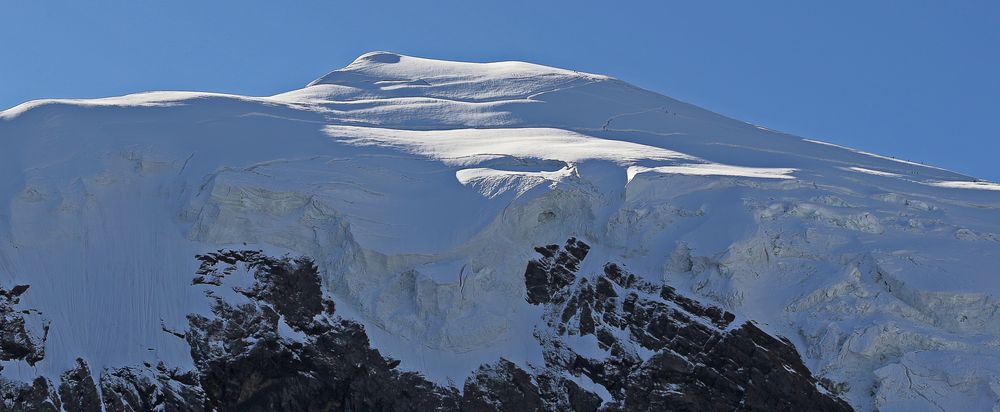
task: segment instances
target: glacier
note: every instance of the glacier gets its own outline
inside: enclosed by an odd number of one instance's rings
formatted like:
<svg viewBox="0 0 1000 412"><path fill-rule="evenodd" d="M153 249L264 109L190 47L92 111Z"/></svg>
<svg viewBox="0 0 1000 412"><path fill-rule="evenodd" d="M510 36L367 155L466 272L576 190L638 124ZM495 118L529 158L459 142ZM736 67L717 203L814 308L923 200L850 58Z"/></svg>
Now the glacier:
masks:
<svg viewBox="0 0 1000 412"><path fill-rule="evenodd" d="M188 275L199 269L193 255L230 246L312 256L340 310L366 326L374 347L435 382L461 381L499 354L520 366L539 362L543 353L532 335L543 314L525 301L524 266L537 247L579 237L591 246L592 266L618 260L651 282L665 283L757 322L764 331L790 339L813 374L840 384L845 398L858 410L1000 410L1000 185L942 169L797 137L725 117L610 77L519 62L461 63L373 51L297 90L266 97L188 92L155 92L97 99L32 101L0 112L0 287L31 284L20 303L41 313L28 324L37 336L46 328L45 359L32 366L20 360L2 361L4 377L27 380L36 375L57 376L81 357L95 370L147 362L192 367L187 345L164 331L182 328L189 313L209 313L209 306Z"/></svg>

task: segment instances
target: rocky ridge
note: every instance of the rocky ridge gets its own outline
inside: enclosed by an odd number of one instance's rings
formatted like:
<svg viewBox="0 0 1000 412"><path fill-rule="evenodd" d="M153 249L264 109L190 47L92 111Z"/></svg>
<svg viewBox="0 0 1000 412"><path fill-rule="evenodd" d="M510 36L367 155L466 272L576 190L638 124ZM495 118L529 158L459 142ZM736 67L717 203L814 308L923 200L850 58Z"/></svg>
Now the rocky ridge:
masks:
<svg viewBox="0 0 1000 412"><path fill-rule="evenodd" d="M564 246L552 245L535 248L541 257L529 262L524 275L528 303L544 306L544 320L538 324L535 335L544 348L545 365L519 365L502 358L473 372L460 388L432 383L416 372L399 370L399 361L384 356L371 346L363 325L337 316L335 302L325 293L317 267L309 257L270 257L258 251L225 250L197 256L201 266L191 284L213 301L210 314L191 314L186 332L163 329L188 343L196 370L182 371L160 363L92 371L83 358L55 382L40 376L30 383L4 380L0 388L3 398L0 410L137 411L395 410L486 411L511 410L800 410L850 410L844 402L824 392L806 368L789 342L767 335L749 321L734 327L735 315L681 296L670 286L656 286L609 262L597 276L580 276L579 265L590 251L588 245L572 237ZM5 317L2 356L29 360L44 356L44 339L32 340L13 306L27 286L1 292ZM567 340L573 338L593 338L601 351L579 354Z"/></svg>

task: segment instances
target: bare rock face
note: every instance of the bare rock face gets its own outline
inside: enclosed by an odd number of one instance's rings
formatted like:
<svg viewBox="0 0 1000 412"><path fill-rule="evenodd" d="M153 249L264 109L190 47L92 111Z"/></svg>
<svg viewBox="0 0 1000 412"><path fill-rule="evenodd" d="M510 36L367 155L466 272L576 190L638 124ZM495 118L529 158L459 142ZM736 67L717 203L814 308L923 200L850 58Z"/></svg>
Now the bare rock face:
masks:
<svg viewBox="0 0 1000 412"><path fill-rule="evenodd" d="M545 371L539 374L530 374L506 359L502 359L496 363L482 366L466 380L463 395L462 410L467 411L577 411L598 411L602 403L600 397L579 387L576 383L563 377L562 373L554 370Z"/></svg>
<svg viewBox="0 0 1000 412"><path fill-rule="evenodd" d="M363 325L334 316L335 306L332 300L324 297L317 268L310 259L272 258L253 251L222 251L197 257L203 264L193 283L207 285L210 289L224 287L226 277L249 271L254 278L253 286L235 289L251 303L235 305L217 297L211 316L189 315L190 328L184 335L198 370L198 382L205 395L205 409L228 410L358 410L429 411L572 410L595 411L602 402L597 395L584 390L555 371L531 373L504 359L481 367L464 382L463 391L429 382L417 373L397 371L398 361L381 356L370 344ZM563 261L550 266L571 282L577 264L589 248L580 242L580 248L552 256ZM545 275L544 282L560 284L558 279ZM551 284L540 290L557 290ZM539 267L538 273L547 274Z"/></svg>
<svg viewBox="0 0 1000 412"><path fill-rule="evenodd" d="M324 294L318 270L310 258L270 257L260 252L224 250L195 257L202 263L193 283L213 301L210 314L189 314L187 331L166 331L189 344L195 370L184 371L161 364L107 369L95 375L84 360L61 375L58 386L40 376L30 384L0 380L1 410L110 411L441 411L798 410L849 411L848 404L821 391L789 341L770 336L748 321L734 326L735 315L685 297L669 286L652 284L609 262L602 272L588 276L578 272L591 247L573 237L563 246L553 245L536 248L541 257L528 263L525 274L528 303L544 307L544 315L534 334L544 350L544 365L520 366L503 358L481 366L458 388L434 384L417 373L398 370L399 361L382 356L370 343L363 325L335 315L335 303ZM0 309L6 321L0 328L4 356L28 361L45 355L37 340L25 331L13 306L28 287L18 287L9 292L0 290ZM579 354L570 340L593 339L597 349Z"/></svg>
<svg viewBox="0 0 1000 412"><path fill-rule="evenodd" d="M148 364L138 367L117 368L105 371L100 378L100 384L105 411L112 412L143 411L160 410L171 412L176 411L204 411L204 394L199 385L195 372L181 372L176 369L171 369L160 363L154 367Z"/></svg>
<svg viewBox="0 0 1000 412"><path fill-rule="evenodd" d="M399 362L383 357L371 347L362 325L334 316L334 303L323 296L316 267L310 259L272 258L255 251L221 251L196 257L203 263L193 284L207 288L206 295L214 301L211 316L189 315L189 329L184 333L170 332L189 343L196 370L184 372L162 364L110 369L100 372L100 392L86 361L78 360L76 367L63 373L57 389L40 377L31 385L6 381L0 382L0 392L4 401L0 410L50 410L85 411L107 411L162 411L383 410L416 411L461 410L459 390L435 385L415 373L395 370ZM253 276L251 286L234 290L246 298L244 303L234 304L221 297L224 280L230 276Z"/></svg>
<svg viewBox="0 0 1000 412"><path fill-rule="evenodd" d="M48 331L48 323L44 321L40 336L30 332L26 326L26 316L39 316L37 311L17 308L21 296L29 289L29 285L17 285L8 290L0 287L0 361L20 360L31 366L45 358L44 347ZM29 383L13 381L0 377L0 411L59 411L61 404L59 398L55 393L56 389L52 382L40 376Z"/></svg>
<svg viewBox="0 0 1000 412"><path fill-rule="evenodd" d="M250 411L293 410L457 410L459 398L457 389L439 387L415 374L395 370L398 362L383 357L371 347L362 325L334 316L334 303L323 296L316 267L310 259L271 258L254 251L225 251L199 257L203 263L200 279L219 279L231 274L236 265L244 265L254 276L253 286L238 291L251 301L237 306L218 298L212 310L214 317L189 315L190 329L185 335L198 371L199 383L205 394L205 409Z"/></svg>
<svg viewBox="0 0 1000 412"><path fill-rule="evenodd" d="M41 336L33 336L26 328L25 316L38 315L32 310L20 310L14 307L20 302L20 297L29 289L29 285L16 285L8 291L0 287L0 360L22 360L29 364L33 365L44 358L44 344L47 336L48 327L46 322Z"/></svg>
<svg viewBox="0 0 1000 412"><path fill-rule="evenodd" d="M494 365L484 365L471 377L465 383L463 402L463 410L482 412L501 410L512 410L533 411L542 410L543 406L539 388L532 381L532 376L509 361L502 359Z"/></svg>
<svg viewBox="0 0 1000 412"><path fill-rule="evenodd" d="M532 304L539 304L548 303L552 296L562 288L572 283L579 264L589 251L590 247L572 237L562 249L557 245L550 245L543 247L536 247L535 250L542 255L543 259L530 261L525 272L525 278L528 296L527 301Z"/></svg>
<svg viewBox="0 0 1000 412"><path fill-rule="evenodd" d="M30 383L15 382L0 378L0 402L0 411L36 411L55 412L60 411L61 403L56 393L56 388L46 378L38 377Z"/></svg>
<svg viewBox="0 0 1000 412"><path fill-rule="evenodd" d="M58 392L64 409L69 411L92 412L101 412L101 400L98 394L96 386L92 377L90 369L85 361L81 359L77 359L77 366L67 371L62 374Z"/></svg>
<svg viewBox="0 0 1000 412"><path fill-rule="evenodd" d="M545 321L551 328L535 333L546 349L545 357L548 368L586 377L605 388L614 399L602 407L613 410L851 410L846 402L819 391L818 382L804 365L790 342L770 336L749 321L732 328L735 315L681 296L672 287L654 285L609 262L595 277L577 277L574 270L586 256L587 246L571 238L563 248L553 245L537 249L542 257L528 265L526 280L529 291L549 291L548 296L536 296L528 302L545 303ZM567 336L593 336L607 356L595 358L576 353L565 341ZM542 279L558 279L558 288L535 283Z"/></svg>

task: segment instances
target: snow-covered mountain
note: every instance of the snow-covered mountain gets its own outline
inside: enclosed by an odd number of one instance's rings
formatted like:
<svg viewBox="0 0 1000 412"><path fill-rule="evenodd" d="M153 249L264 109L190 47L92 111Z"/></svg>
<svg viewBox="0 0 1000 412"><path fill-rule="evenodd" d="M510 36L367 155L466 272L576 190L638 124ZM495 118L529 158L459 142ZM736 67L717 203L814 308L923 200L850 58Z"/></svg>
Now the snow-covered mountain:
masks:
<svg viewBox="0 0 1000 412"><path fill-rule="evenodd" d="M295 387L302 397L312 389L341 397L313 407L366 409L617 408L792 408L803 403L869 410L998 410L1000 398L1000 185L940 169L792 136L728 118L612 78L519 62L459 63L372 52L298 90L268 97L182 92L156 92L101 99L32 101L0 113L0 353L4 409L61 405L68 410L104 405L107 410L237 408L277 396L260 388ZM299 362L291 369L333 386L292 385L252 370L282 365L260 354L282 353ZM367 381L340 376L347 364L367 370ZM511 403L512 394L536 393L538 403ZM628 388L661 386L644 400ZM375 394L412 403L368 403ZM755 403L763 397L788 397L792 403ZM299 404L260 403L261 407L294 407ZM708 392L721 404L699 403Z"/></svg>

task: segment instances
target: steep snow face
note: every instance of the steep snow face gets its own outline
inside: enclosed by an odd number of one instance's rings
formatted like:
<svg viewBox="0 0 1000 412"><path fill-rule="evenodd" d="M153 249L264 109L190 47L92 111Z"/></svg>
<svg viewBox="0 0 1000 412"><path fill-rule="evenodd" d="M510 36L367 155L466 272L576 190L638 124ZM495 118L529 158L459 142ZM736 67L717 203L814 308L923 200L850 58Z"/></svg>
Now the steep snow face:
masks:
<svg viewBox="0 0 1000 412"><path fill-rule="evenodd" d="M104 99L35 101L0 113L0 287L31 284L20 304L41 311L49 326L45 359L32 368L17 361L3 362L3 375L58 374L82 355L94 369L160 361L181 367L192 362L183 341L164 331L182 325L188 312L206 312L205 299L189 287L195 254L234 245L314 256L342 313L350 313L367 325L375 347L439 382L461 381L480 364L502 357L523 365L539 360L542 351L531 336L542 315L525 301L524 270L536 247L576 237L590 243L593 262L620 261L652 282L665 282L760 322L762 329L791 338L815 374L846 385L846 397L860 409L975 408L998 403L1000 340L1000 186L951 172L782 134L727 118L611 78L517 62L451 63L376 51L297 90L266 98L164 91ZM28 326L41 336L42 324Z"/></svg>

